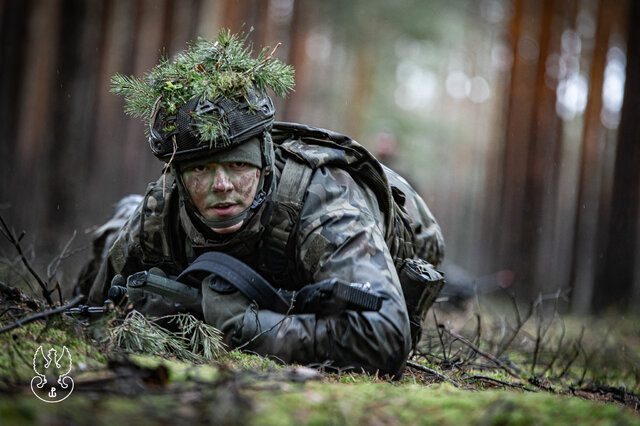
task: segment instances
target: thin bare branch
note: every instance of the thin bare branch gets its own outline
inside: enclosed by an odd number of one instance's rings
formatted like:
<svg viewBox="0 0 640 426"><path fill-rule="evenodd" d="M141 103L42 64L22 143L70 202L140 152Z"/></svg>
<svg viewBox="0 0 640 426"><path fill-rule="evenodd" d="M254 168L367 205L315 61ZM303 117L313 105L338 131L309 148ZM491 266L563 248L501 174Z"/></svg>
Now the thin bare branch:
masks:
<svg viewBox="0 0 640 426"><path fill-rule="evenodd" d="M474 375L472 376L466 376L465 379L468 380L478 380L487 382L491 382L505 386L521 389L530 392L538 392L534 389L532 389L521 384L516 383L512 383L504 381L490 377L481 375Z"/></svg>
<svg viewBox="0 0 640 426"><path fill-rule="evenodd" d="M563 377L568 371L571 366L577 357L580 353L581 343L584 333L584 327L582 327L580 335L577 341L575 342L574 347L574 353L562 371L559 377Z"/></svg>
<svg viewBox="0 0 640 426"><path fill-rule="evenodd" d="M241 350L259 338L263 335L269 332L277 327L288 317L292 310L294 306L295 302L295 292L294 292L289 306L287 311L284 315L282 319L273 325L273 326L266 330L264 330L259 333L251 339L235 349ZM256 315L256 322L257 320L257 313Z"/></svg>
<svg viewBox="0 0 640 426"><path fill-rule="evenodd" d="M493 355L487 352L482 350L476 346L470 341L466 338L451 330L447 329L443 327L443 331L467 345L474 350L480 355L491 361L506 372L514 377L519 379L520 377L517 372L512 369L506 365L500 360Z"/></svg>
<svg viewBox="0 0 640 426"><path fill-rule="evenodd" d="M50 317L56 315L60 314L66 310L75 306L79 304L82 300L84 296L79 295L66 304L57 308L46 311L40 312L23 319L17 321L10 325L0 329L0 334L11 330L15 328L20 327L37 320Z"/></svg>
<svg viewBox="0 0 640 426"><path fill-rule="evenodd" d="M77 234L77 231L74 230L73 234L64 246L60 254L53 259L49 264L47 268L47 272L48 276L47 282L51 282L56 274L61 263L65 259L71 254L70 247ZM52 288L51 292L55 291Z"/></svg>
<svg viewBox="0 0 640 426"><path fill-rule="evenodd" d="M0 214L0 223L2 226L1 230L3 235L14 247L17 251L23 264L35 279L41 288L43 296L49 305L53 307L53 300L52 300L46 284L34 270L24 254L21 246L20 241L24 235L24 230L21 236L16 238L15 234L10 230L3 217Z"/></svg>
<svg viewBox="0 0 640 426"><path fill-rule="evenodd" d="M510 292L506 292L512 303L515 312L516 320L516 326L514 330L512 335L505 341L501 342L498 346L498 350L496 354L498 356L502 355L508 348L512 343L515 338L519 333L523 326L529 319L533 312L533 304L529 304L529 309L527 313L524 318L521 317L520 312L517 301L514 295Z"/></svg>
<svg viewBox="0 0 640 426"><path fill-rule="evenodd" d="M432 312L436 326L436 330L438 334L439 339L442 349L443 359L446 363L448 360L447 353L443 338L443 334L441 330L440 329L439 323L437 319L436 311L435 307L434 309L433 307Z"/></svg>
<svg viewBox="0 0 640 426"><path fill-rule="evenodd" d="M462 387L462 385L445 375L437 371L417 363L411 361L407 361L407 366L420 371L425 372L437 377L442 380L448 381L458 388Z"/></svg>

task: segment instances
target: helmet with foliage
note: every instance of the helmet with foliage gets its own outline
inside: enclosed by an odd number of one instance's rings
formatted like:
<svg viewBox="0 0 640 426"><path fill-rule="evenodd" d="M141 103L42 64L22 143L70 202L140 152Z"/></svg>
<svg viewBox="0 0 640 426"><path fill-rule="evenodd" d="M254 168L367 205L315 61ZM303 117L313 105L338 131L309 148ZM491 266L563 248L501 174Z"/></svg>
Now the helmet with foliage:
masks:
<svg viewBox="0 0 640 426"><path fill-rule="evenodd" d="M116 74L112 79L112 92L124 96L126 103L125 112L148 121L147 135L151 149L155 156L168 163L197 160L230 148L261 134L271 126L275 111L272 101L266 93L269 88L278 96L285 96L293 87L293 68L272 57L275 50L263 49L256 58L252 58L252 45L247 42L247 35L232 34L227 30L221 30L215 41L209 41L201 38L171 60L165 58L141 79Z"/></svg>
<svg viewBox="0 0 640 426"><path fill-rule="evenodd" d="M227 227L251 217L260 208L272 183L273 175L274 150L269 131L274 118L275 108L265 90L270 89L278 96L284 96L293 89L293 68L274 58L275 49L264 48L256 58L252 57L252 45L247 42L247 35L240 36L223 29L213 42L201 38L171 60L165 58L141 79L116 74L112 79L112 92L125 97L125 112L148 122L147 133L152 154L170 165L189 215L211 228ZM227 161L231 156L237 161L246 161L263 168L253 204L238 215L228 219L205 219L190 201L181 178L181 168L202 161ZM259 154L248 148L259 142Z"/></svg>

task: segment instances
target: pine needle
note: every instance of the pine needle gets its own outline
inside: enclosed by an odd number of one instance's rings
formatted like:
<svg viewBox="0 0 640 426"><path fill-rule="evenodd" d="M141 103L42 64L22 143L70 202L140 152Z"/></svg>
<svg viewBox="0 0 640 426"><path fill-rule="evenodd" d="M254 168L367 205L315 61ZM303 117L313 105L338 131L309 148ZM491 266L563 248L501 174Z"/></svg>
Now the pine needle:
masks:
<svg viewBox="0 0 640 426"><path fill-rule="evenodd" d="M226 352L222 339L222 335L220 331L188 314L179 314L158 318L147 318L140 313L134 310L127 315L122 323L116 326L109 331L111 343L126 351L163 356L174 356L179 359L195 362L218 359ZM155 323L161 319L176 322L179 328L179 332L173 332Z"/></svg>

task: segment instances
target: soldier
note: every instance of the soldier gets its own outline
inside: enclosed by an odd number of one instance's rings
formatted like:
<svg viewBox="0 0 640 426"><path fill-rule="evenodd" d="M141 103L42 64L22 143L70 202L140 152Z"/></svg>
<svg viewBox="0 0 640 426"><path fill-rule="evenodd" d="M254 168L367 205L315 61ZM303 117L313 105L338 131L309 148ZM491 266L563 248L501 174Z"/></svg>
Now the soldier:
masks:
<svg viewBox="0 0 640 426"><path fill-rule="evenodd" d="M234 257L282 292L293 296L290 309L277 311L258 298L251 298L232 285L219 285L205 279L201 281L202 302L187 306L153 293L129 290L129 299L142 313L156 315L183 310L192 311L223 332L228 346L242 348L287 362L323 363L400 376L413 343L410 320L419 322L415 310L421 315L438 293L439 286L426 291L422 282L416 295L402 283L442 260L443 242L439 227L424 202L402 178L376 161L368 151L344 135L296 124L274 122L274 105L264 89L270 88L280 97L292 88L292 69L263 51L255 60L240 38L223 30L215 43L201 40L171 61L163 61L142 80L114 76L114 92L125 95L128 111L149 120L148 136L152 152L165 163L165 172L147 191L115 239L98 270L89 293L89 302L100 305L106 298L112 280L152 268L174 278L206 252L220 252ZM308 310L294 292L335 280L377 296L378 307L362 309L325 303L326 310Z"/></svg>

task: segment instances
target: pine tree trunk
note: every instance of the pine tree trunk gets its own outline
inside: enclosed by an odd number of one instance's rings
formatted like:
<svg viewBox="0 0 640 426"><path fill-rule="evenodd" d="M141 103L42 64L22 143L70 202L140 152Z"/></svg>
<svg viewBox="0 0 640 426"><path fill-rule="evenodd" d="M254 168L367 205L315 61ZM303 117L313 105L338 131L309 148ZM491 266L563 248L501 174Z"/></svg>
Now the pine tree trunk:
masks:
<svg viewBox="0 0 640 426"><path fill-rule="evenodd" d="M597 279L592 300L592 308L597 311L612 306L628 308L633 289L636 269L635 263L638 235L638 222L640 194L640 104L637 99L640 88L640 28L637 24L640 20L640 3L632 0L629 15L626 78L623 103L617 143L610 215L606 226L608 231L603 258L598 267Z"/></svg>

